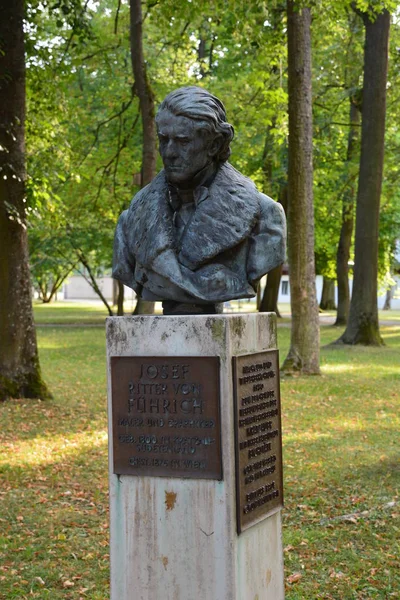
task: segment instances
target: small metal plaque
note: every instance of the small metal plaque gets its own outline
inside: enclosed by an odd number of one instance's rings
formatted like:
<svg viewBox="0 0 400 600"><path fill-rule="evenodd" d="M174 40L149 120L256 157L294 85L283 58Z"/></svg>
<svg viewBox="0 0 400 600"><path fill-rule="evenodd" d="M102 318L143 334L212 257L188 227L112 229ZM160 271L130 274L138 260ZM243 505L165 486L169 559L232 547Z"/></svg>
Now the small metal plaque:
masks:
<svg viewBox="0 0 400 600"><path fill-rule="evenodd" d="M221 437L220 432L219 357L111 357L113 449L115 474L216 479L222 479Z"/></svg>
<svg viewBox="0 0 400 600"><path fill-rule="evenodd" d="M283 506L282 450L280 393L279 378L279 357L277 349L264 352L233 357L235 410L236 489L237 503L237 529L239 533L274 513Z"/></svg>

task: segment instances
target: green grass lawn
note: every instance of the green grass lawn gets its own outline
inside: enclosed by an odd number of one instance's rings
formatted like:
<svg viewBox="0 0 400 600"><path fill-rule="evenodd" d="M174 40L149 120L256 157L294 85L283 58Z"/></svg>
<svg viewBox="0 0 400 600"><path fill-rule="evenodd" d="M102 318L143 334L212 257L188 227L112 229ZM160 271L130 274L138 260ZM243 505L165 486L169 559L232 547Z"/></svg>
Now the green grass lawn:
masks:
<svg viewBox="0 0 400 600"><path fill-rule="evenodd" d="M60 301L48 304L44 304L39 302L34 302L34 314L35 322L39 325L46 324L103 324L105 319L109 315L103 303L97 302L76 302Z"/></svg>
<svg viewBox="0 0 400 600"><path fill-rule="evenodd" d="M105 319L108 315L107 310L102 302L97 301L93 302L59 301L46 304L36 301L34 304L34 315L36 324L41 325L57 324L61 325L104 324ZM247 300L241 301L231 301L230 308L226 308L226 312L254 312L256 307L255 302L248 302ZM392 322L400 322L400 310L380 311L378 316L381 321L389 320ZM278 305L283 317L282 322L290 323L290 305L287 303L283 303ZM124 307L128 316L132 311L132 302L127 302ZM323 311L320 316L335 317L335 311ZM161 311L161 305L157 304L157 310Z"/></svg>
<svg viewBox="0 0 400 600"><path fill-rule="evenodd" d="M288 578L297 582L288 585L287 600L298 600L319 598L340 600L344 599L399 598L400 583L399 486L400 475L399 454L400 326L381 328L387 346L380 348L365 348L345 347L321 350L322 377L286 379L282 384L286 505L284 515L285 568ZM335 340L338 332L332 327L322 327L322 344ZM282 328L279 333L282 347L287 349L289 333Z"/></svg>
<svg viewBox="0 0 400 600"><path fill-rule="evenodd" d="M282 386L284 450L285 506L283 515L287 600L399 598L400 580L399 559L399 459L400 324L381 329L386 345L382 348L325 347L321 352L322 377L283 379ZM29 599L102 600L109 598L108 511L105 359L105 334L101 327L46 327L37 328L43 374L54 395L52 402L10 401L0 405L0 599ZM279 346L282 360L288 350L290 330L284 326L279 328ZM69 306L68 316L55 304L57 322L82 322ZM339 330L325 325L321 329L323 346L337 338ZM54 316L36 306L38 317L48 324ZM89 310L84 317L96 320L100 315Z"/></svg>

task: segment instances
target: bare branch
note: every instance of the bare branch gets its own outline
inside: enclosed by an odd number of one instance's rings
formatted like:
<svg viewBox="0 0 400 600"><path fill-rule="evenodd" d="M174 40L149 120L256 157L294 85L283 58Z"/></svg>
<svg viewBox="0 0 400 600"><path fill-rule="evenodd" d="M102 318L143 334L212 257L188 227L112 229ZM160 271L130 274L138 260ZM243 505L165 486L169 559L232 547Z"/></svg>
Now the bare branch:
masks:
<svg viewBox="0 0 400 600"><path fill-rule="evenodd" d="M116 35L118 31L118 24L119 14L121 6L121 0L118 0L118 4L117 6L115 18L114 23L114 34Z"/></svg>
<svg viewBox="0 0 400 600"><path fill-rule="evenodd" d="M144 15L143 19L143 23L145 21L151 10L153 8L159 4L159 0L157 0L152 3L148 4L148 9Z"/></svg>
<svg viewBox="0 0 400 600"><path fill-rule="evenodd" d="M59 66L63 61L65 57L68 52L73 39L75 35L75 28L73 27L71 31L70 37L68 38L67 43L62 56L57 66ZM80 14L81 18L85 13L87 9L90 0L86 0L86 1L82 10Z"/></svg>
<svg viewBox="0 0 400 600"><path fill-rule="evenodd" d="M89 60L102 53L117 49L121 46L121 42L118 42L117 44L101 48L88 55L87 55L82 58L82 62Z"/></svg>
<svg viewBox="0 0 400 600"><path fill-rule="evenodd" d="M88 275L83 271L77 268L77 270L84 278L89 284L105 305L110 316L114 314L111 307L102 293L96 281L96 279L90 266L88 261L85 256L81 249L74 242L71 236L69 239L71 245L75 251L78 258L87 271Z"/></svg>

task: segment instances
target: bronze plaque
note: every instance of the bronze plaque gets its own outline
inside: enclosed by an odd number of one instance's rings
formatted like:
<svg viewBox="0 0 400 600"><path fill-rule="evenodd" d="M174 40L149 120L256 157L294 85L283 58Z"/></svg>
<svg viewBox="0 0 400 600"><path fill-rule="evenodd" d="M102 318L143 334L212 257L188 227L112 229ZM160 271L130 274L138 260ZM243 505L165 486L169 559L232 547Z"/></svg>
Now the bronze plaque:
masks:
<svg viewBox="0 0 400 600"><path fill-rule="evenodd" d="M215 479L222 480L222 464L220 430L219 357L111 357L113 449L115 474Z"/></svg>
<svg viewBox="0 0 400 600"><path fill-rule="evenodd" d="M237 529L239 533L280 509L283 505L281 418L279 376L279 359L278 350L269 350L264 352L233 357L235 410L236 489L237 503Z"/></svg>

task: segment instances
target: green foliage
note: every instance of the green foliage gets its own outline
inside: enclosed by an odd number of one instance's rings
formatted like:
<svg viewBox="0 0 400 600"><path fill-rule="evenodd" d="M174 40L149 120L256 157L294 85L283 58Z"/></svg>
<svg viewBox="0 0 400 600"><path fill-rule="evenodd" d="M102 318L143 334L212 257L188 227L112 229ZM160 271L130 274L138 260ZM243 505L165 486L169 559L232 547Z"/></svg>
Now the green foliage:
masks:
<svg viewBox="0 0 400 600"><path fill-rule="evenodd" d="M72 251L69 239L65 236L49 236L47 231L37 226L32 229L29 238L31 261L31 273L33 285L38 293L43 302L49 302L54 296L76 264L77 260Z"/></svg>
<svg viewBox="0 0 400 600"><path fill-rule="evenodd" d="M29 235L41 238L58 263L66 256L65 269L78 245L96 271L110 266L112 237L117 217L139 188L142 138L141 123L130 62L128 3L109 0L85 5L78 0L63 0L62 2L30 3L28 9L30 31L27 64L27 90L28 210L32 224ZM183 85L203 85L223 99L236 133L230 162L256 182L260 189L277 199L287 181L287 112L286 3L278 1L248 3L230 0L228 11L224 0L203 0L199 3L175 0L148 2L144 5L144 48L148 73L158 104L170 89ZM318 272L331 277L335 275L335 258L341 223L342 201L351 186L356 187L358 174L358 155L349 163L346 159L349 128L349 101L362 104L362 84L364 25L347 0L333 3L313 3L313 62L315 253ZM398 105L396 93L399 75L399 22L394 18L391 38L387 125L387 148L381 220L380 277L384 279L389 269L395 240L400 235L395 215L398 208ZM360 2L356 3L359 10L386 6L391 9L391 2ZM40 257L33 256L32 265L43 264ZM64 247L73 231L69 249ZM31 249L37 247L32 238Z"/></svg>

